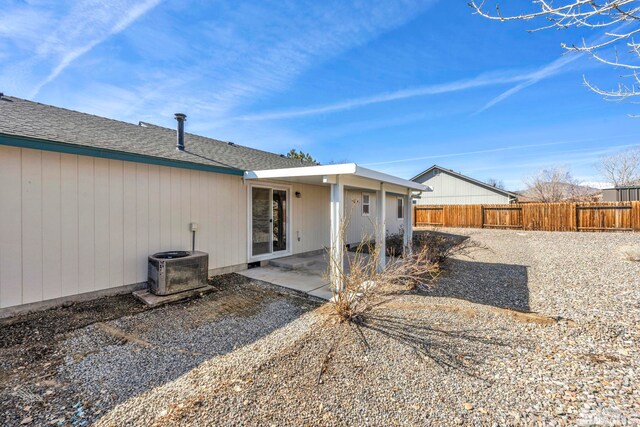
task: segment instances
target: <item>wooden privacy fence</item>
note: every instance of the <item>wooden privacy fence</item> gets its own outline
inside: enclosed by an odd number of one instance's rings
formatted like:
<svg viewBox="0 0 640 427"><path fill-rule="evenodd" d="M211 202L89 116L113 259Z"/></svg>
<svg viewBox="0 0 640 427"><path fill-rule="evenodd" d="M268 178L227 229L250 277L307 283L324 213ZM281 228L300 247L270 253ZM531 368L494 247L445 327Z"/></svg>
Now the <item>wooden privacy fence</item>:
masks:
<svg viewBox="0 0 640 427"><path fill-rule="evenodd" d="M609 203L533 203L502 205L440 205L414 206L413 221L415 227L426 226L515 229L553 231L640 231L640 202L613 202Z"/></svg>

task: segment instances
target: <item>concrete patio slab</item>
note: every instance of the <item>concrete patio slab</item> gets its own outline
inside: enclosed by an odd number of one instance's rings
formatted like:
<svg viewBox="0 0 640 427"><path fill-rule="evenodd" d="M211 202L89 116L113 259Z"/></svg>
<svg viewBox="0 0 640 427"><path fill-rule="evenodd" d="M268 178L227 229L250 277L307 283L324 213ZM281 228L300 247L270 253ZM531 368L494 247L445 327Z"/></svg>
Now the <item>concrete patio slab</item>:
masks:
<svg viewBox="0 0 640 427"><path fill-rule="evenodd" d="M206 286L173 294L162 296L151 294L148 289L145 289L133 292L134 297L141 301L146 305L150 307L155 307L198 296L202 296L215 290L214 286L206 285Z"/></svg>
<svg viewBox="0 0 640 427"><path fill-rule="evenodd" d="M333 293L329 285L327 285L320 288L308 292L309 295L317 297L325 300L329 300L333 297Z"/></svg>
<svg viewBox="0 0 640 427"><path fill-rule="evenodd" d="M267 266L254 268L237 273L249 278L259 280L305 293L322 299L329 300L334 296L327 279L325 277L328 265L326 253L311 255L297 255L271 260ZM349 263L345 263L345 268L348 274L349 267ZM347 251L347 256L353 257L356 255ZM361 256L369 256L365 254Z"/></svg>
<svg viewBox="0 0 640 427"><path fill-rule="evenodd" d="M238 273L249 278L262 281L302 292L325 299L331 299L331 291L328 283L316 269L293 270L269 265L268 266L249 269Z"/></svg>
<svg viewBox="0 0 640 427"><path fill-rule="evenodd" d="M327 269L326 253L310 255L296 255L269 261L269 265L250 269L237 273L249 278L263 281L290 289L306 293L312 296L328 300L333 296L328 281L325 277L325 273Z"/></svg>

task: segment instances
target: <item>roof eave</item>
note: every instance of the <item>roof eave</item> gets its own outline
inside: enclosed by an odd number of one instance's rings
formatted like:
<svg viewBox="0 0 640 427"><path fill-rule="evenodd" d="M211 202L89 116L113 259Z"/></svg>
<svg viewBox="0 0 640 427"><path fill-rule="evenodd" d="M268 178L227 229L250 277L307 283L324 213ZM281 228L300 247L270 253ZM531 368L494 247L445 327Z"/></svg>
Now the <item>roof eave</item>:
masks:
<svg viewBox="0 0 640 427"><path fill-rule="evenodd" d="M419 174L411 178L412 181L426 174L430 171L437 168L441 171L462 179L466 180L490 190L510 197L517 198L518 196L517 194L495 187L483 182L459 173L453 171L445 168L438 165L434 165Z"/></svg>
<svg viewBox="0 0 640 427"><path fill-rule="evenodd" d="M196 170L242 176L244 172L243 170L199 163L184 161L120 151L48 140L20 136L0 133L0 145L70 154L110 159L162 166Z"/></svg>
<svg viewBox="0 0 640 427"><path fill-rule="evenodd" d="M353 175L363 178L391 184L412 189L418 191L427 191L429 187L425 185L366 168L361 167L354 163L347 163L345 164L326 165L264 170L245 171L244 175L245 179L277 179L337 175Z"/></svg>

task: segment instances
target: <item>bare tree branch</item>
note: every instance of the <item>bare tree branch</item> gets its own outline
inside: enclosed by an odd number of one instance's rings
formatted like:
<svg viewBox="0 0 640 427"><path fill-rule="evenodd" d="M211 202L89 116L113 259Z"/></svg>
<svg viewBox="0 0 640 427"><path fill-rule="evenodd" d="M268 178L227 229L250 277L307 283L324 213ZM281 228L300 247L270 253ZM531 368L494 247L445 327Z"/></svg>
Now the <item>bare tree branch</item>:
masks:
<svg viewBox="0 0 640 427"><path fill-rule="evenodd" d="M635 147L610 156L603 157L598 166L601 175L606 181L612 183L615 187L640 184L640 147Z"/></svg>
<svg viewBox="0 0 640 427"><path fill-rule="evenodd" d="M524 179L527 188L524 194L529 198L537 202L550 203L573 201L580 201L591 200L593 196L587 187L582 186L571 174L567 169L560 167L552 167L554 168L545 169L529 177Z"/></svg>
<svg viewBox="0 0 640 427"><path fill-rule="evenodd" d="M483 1L471 0L468 4L477 14L487 19L503 22L514 21L544 21L544 23L528 31L533 32L554 28L559 29L581 28L593 30L611 28L592 42L588 42L583 39L580 43L561 43L562 47L565 51L583 53L604 64L617 68L634 70L633 74L619 76L623 79L628 79L626 84L621 82L615 89L603 89L584 78L586 86L596 93L610 99L625 99L640 95L640 80L635 71L640 69L640 44L634 41L634 36L640 33L639 23L640 19L640 5L638 0L604 0L600 2L593 0L566 0L562 1L544 0L531 0L533 11L504 16L498 3L495 7L496 13L487 12Z"/></svg>
<svg viewBox="0 0 640 427"><path fill-rule="evenodd" d="M505 186L503 181L495 178L489 178L486 183L489 185L499 189L505 189Z"/></svg>

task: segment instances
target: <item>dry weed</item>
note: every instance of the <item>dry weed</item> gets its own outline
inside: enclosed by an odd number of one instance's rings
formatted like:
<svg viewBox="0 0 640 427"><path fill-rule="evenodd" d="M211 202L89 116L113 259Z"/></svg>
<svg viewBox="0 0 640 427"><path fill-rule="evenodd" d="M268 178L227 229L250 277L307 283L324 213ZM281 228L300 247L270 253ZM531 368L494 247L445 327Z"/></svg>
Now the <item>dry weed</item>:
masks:
<svg viewBox="0 0 640 427"><path fill-rule="evenodd" d="M387 250L385 255L387 260L384 269L379 268L380 247L371 235L363 235L360 244L346 253L345 260L337 260L329 253L330 266L327 275L334 293L332 303L339 321L361 321L363 316L374 308L383 304L395 295L414 290L418 287L432 287L440 273L443 262L448 258L455 255L463 255L470 256L473 251L483 247L476 242L465 237L449 235L437 232L427 232L415 236L410 248L404 248L403 234L386 235ZM348 223L348 219L341 224L341 241L346 248L345 239ZM331 270L337 273L331 276Z"/></svg>
<svg viewBox="0 0 640 427"><path fill-rule="evenodd" d="M640 261L640 246L633 246L629 245L631 246L625 246L620 249L621 252L625 259L629 260L630 261Z"/></svg>

